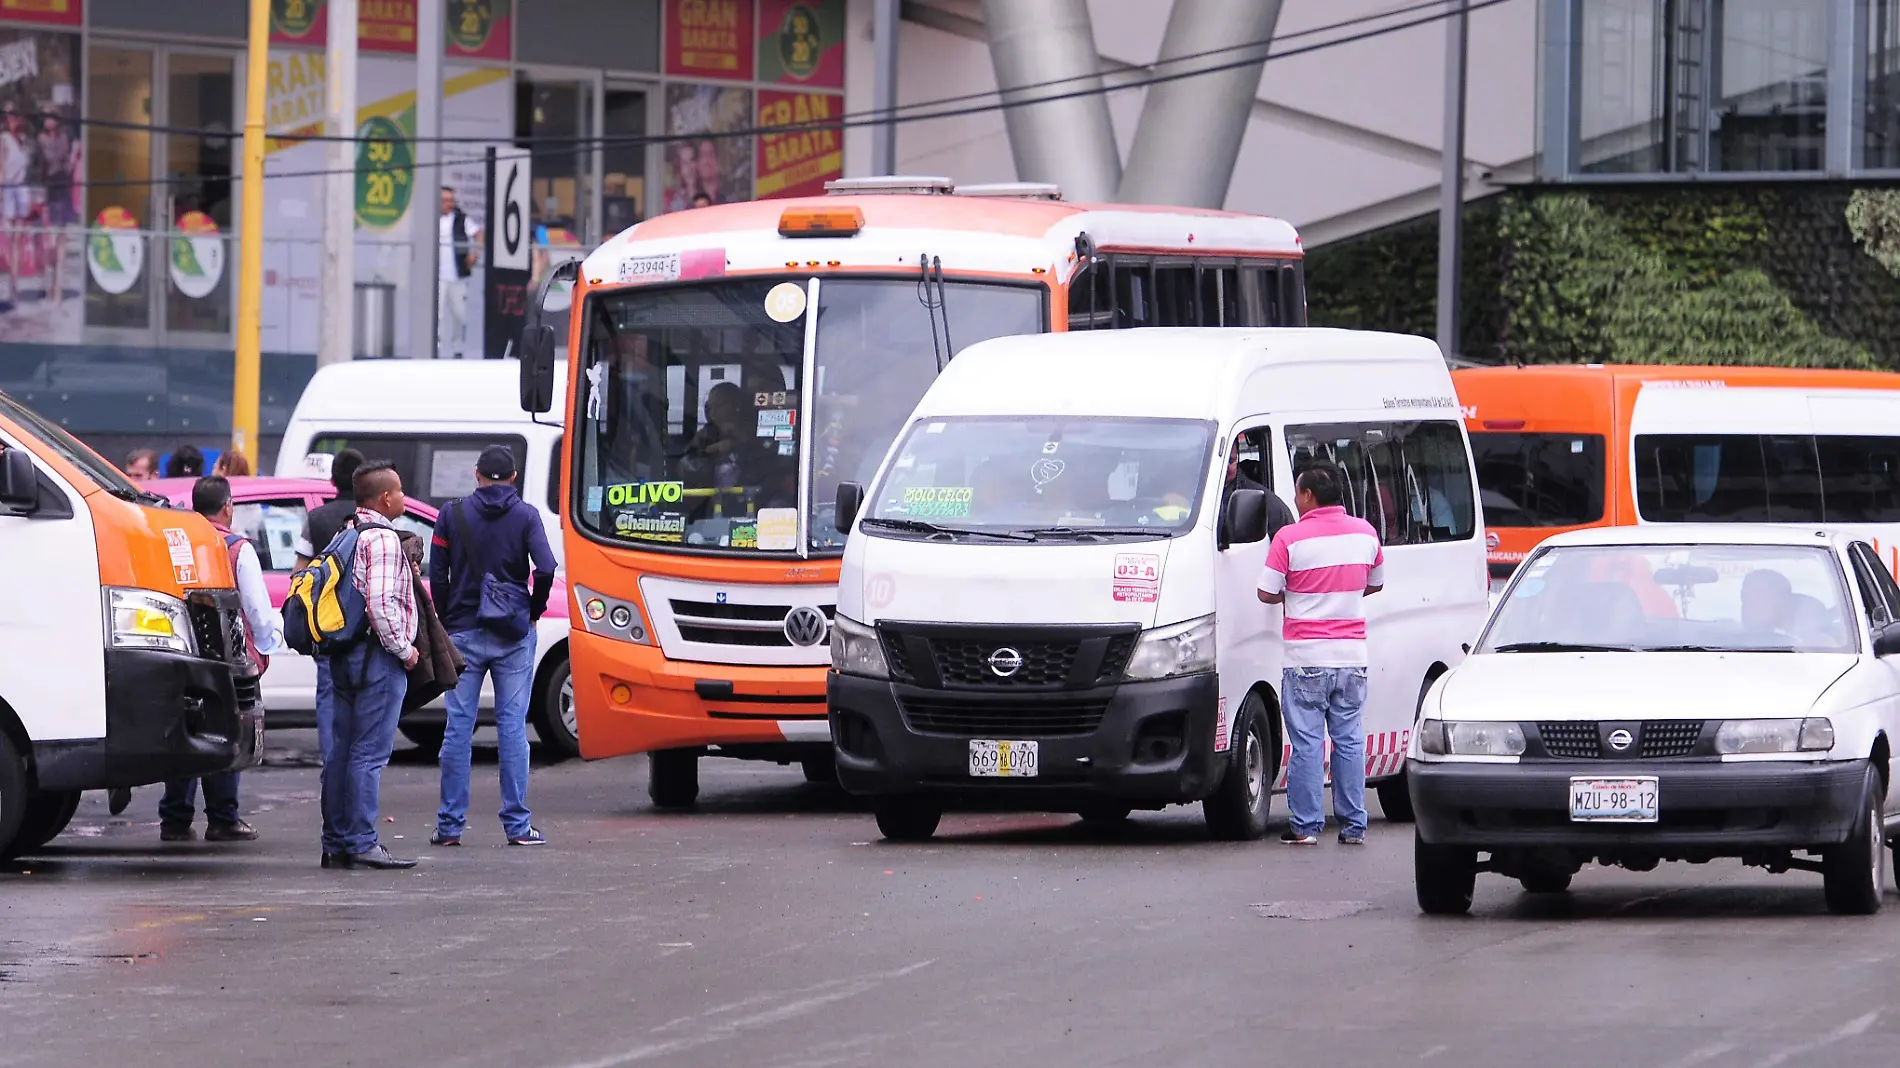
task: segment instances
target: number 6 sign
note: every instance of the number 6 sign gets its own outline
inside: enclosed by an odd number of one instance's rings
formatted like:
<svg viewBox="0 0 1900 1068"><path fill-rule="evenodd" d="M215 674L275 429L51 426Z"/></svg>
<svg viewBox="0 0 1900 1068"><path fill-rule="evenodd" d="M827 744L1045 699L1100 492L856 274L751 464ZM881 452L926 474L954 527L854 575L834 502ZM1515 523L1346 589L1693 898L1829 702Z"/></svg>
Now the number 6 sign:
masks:
<svg viewBox="0 0 1900 1068"><path fill-rule="evenodd" d="M530 223L531 160L522 153L496 158L492 188L494 200L491 213L492 266L500 269L526 271L530 269L533 238Z"/></svg>
<svg viewBox="0 0 1900 1068"><path fill-rule="evenodd" d="M502 155L490 147L485 155L488 190L488 232L484 245L486 261L483 296L483 350L486 358L512 357L524 324L532 269L533 232L531 218L531 162L524 153L510 147Z"/></svg>

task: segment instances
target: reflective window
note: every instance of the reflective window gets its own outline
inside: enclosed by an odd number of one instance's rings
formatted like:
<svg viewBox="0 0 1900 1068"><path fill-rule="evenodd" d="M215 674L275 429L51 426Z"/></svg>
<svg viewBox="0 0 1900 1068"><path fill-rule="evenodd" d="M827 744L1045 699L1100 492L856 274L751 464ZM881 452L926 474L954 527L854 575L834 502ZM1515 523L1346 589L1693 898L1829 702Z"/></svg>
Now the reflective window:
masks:
<svg viewBox="0 0 1900 1068"><path fill-rule="evenodd" d="M1286 437L1294 477L1316 463L1332 463L1344 474L1341 503L1350 513L1367 521L1386 546L1469 539L1476 530L1470 471L1459 426L1447 420L1415 423L1317 424L1287 427Z"/></svg>
<svg viewBox="0 0 1900 1068"><path fill-rule="evenodd" d="M1792 436L1722 435L1638 435L1635 442L1637 503L1640 515L1649 521L1780 522L1900 522L1900 438L1846 435Z"/></svg>
<svg viewBox="0 0 1900 1068"><path fill-rule="evenodd" d="M1863 134L1864 156L1863 165L1869 168L1900 168L1900 0L1867 0L1861 6L1866 20L1862 27L1865 43L1865 117Z"/></svg>
<svg viewBox="0 0 1900 1068"><path fill-rule="evenodd" d="M318 435L309 451L335 453L347 447L359 450L367 461L388 460L400 476L405 496L439 508L450 500L471 494L475 488L475 464L482 449L491 444L506 445L517 458L517 469L527 453L525 440L518 435L374 434L332 433Z"/></svg>
<svg viewBox="0 0 1900 1068"><path fill-rule="evenodd" d="M1605 442L1603 435L1530 433L1473 432L1470 438L1486 523L1498 527L1549 527L1586 525L1603 519L1606 483Z"/></svg>
<svg viewBox="0 0 1900 1068"><path fill-rule="evenodd" d="M1664 170L1662 86L1658 76L1664 34L1659 0L1582 0L1581 33L1577 58L1580 92L1578 100L1579 170L1596 173L1646 173Z"/></svg>
<svg viewBox="0 0 1900 1068"><path fill-rule="evenodd" d="M1712 169L1727 171L1816 171L1824 168L1828 36L1831 5L1810 0L1723 0L1716 9L1720 36L1714 59L1714 82L1719 88L1710 127Z"/></svg>
<svg viewBox="0 0 1900 1068"><path fill-rule="evenodd" d="M1161 258L1105 254L1079 271L1068 292L1070 330L1167 326L1297 326L1306 324L1302 269L1295 263L1276 260L1250 262L1232 259Z"/></svg>
<svg viewBox="0 0 1900 1068"><path fill-rule="evenodd" d="M234 505L231 530L249 539L258 552L261 566L265 571L286 572L293 570L297 564L297 543L305 528L307 507L303 499L274 500L241 502Z"/></svg>

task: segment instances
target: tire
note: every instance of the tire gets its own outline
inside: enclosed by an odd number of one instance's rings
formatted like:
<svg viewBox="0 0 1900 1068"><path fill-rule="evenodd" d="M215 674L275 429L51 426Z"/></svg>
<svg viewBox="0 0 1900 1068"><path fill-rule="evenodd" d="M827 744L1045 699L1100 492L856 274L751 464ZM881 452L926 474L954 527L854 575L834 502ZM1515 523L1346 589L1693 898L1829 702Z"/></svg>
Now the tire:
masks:
<svg viewBox="0 0 1900 1068"><path fill-rule="evenodd" d="M910 796L886 796L877 798L873 804L876 821L881 834L888 840L904 842L919 842L928 840L935 834L942 816L941 805L929 799Z"/></svg>
<svg viewBox="0 0 1900 1068"><path fill-rule="evenodd" d="M24 759L4 732L0 732L0 860L9 859L17 855L18 834L30 808L30 793L28 777Z"/></svg>
<svg viewBox="0 0 1900 1068"><path fill-rule="evenodd" d="M1477 862L1476 849L1426 844L1415 830L1415 891L1419 908L1427 915L1462 915L1468 913L1473 900Z"/></svg>
<svg viewBox="0 0 1900 1068"><path fill-rule="evenodd" d="M1881 794L1877 774L1870 767L1865 774L1861 811L1846 842L1826 848L1823 858L1824 893L1829 911L1843 915L1872 915L1881 909L1885 881L1884 860L1884 829L1881 814Z"/></svg>
<svg viewBox="0 0 1900 1068"><path fill-rule="evenodd" d="M441 725L414 723L399 723L399 732L415 744L425 757L430 760L439 760L445 733L445 727Z"/></svg>
<svg viewBox="0 0 1900 1068"><path fill-rule="evenodd" d="M695 804L699 790L698 771L699 751L695 749L657 750L649 754L649 797L655 806L662 809L686 809Z"/></svg>
<svg viewBox="0 0 1900 1068"><path fill-rule="evenodd" d="M575 718L571 666L566 656L562 655L557 663L551 664L542 685L537 689L533 706L533 725L547 755L557 761L580 757L577 722Z"/></svg>
<svg viewBox="0 0 1900 1068"><path fill-rule="evenodd" d="M1212 838L1225 841L1251 841L1265 837L1270 812L1275 758L1266 704L1255 692L1246 698L1236 718L1235 743L1230 749L1230 763L1217 790L1202 801L1203 816Z"/></svg>
<svg viewBox="0 0 1900 1068"><path fill-rule="evenodd" d="M25 854L41 848L60 834L70 822L79 806L82 794L79 790L64 791L37 791L28 802L24 818L14 837L13 848L18 854Z"/></svg>
<svg viewBox="0 0 1900 1068"><path fill-rule="evenodd" d="M1101 802L1081 808L1077 814L1086 823L1100 825L1115 825L1128 821L1132 812L1132 807L1108 802Z"/></svg>
<svg viewBox="0 0 1900 1068"><path fill-rule="evenodd" d="M1567 892L1573 877L1572 873L1553 871L1533 871L1520 877L1520 882L1525 892L1533 894L1557 894Z"/></svg>
<svg viewBox="0 0 1900 1068"><path fill-rule="evenodd" d="M1383 814L1388 821L1396 823L1415 823L1415 814L1409 792L1408 777L1402 772L1376 784L1376 792Z"/></svg>
<svg viewBox="0 0 1900 1068"><path fill-rule="evenodd" d="M811 784L835 786L839 786L835 758L830 752L820 756L809 757L801 760L801 767L806 781Z"/></svg>

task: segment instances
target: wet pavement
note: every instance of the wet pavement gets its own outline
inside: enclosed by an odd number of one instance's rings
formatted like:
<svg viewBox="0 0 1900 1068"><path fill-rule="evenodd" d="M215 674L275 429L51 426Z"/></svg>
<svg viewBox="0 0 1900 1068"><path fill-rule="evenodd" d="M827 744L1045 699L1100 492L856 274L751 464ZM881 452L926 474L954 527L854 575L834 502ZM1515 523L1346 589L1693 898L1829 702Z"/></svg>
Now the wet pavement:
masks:
<svg viewBox="0 0 1900 1068"><path fill-rule="evenodd" d="M796 769L708 760L698 814L660 814L647 807L641 761L536 765L531 800L551 846L510 849L499 832L493 752L477 750L476 818L461 849L429 848L437 775L411 751L384 778L385 844L423 862L407 874L318 869L316 779L307 731L273 735L268 766L244 777L246 814L264 835L257 844L158 844L155 787L139 791L124 818L108 817L103 794L88 794L73 828L39 856L0 867L0 1065L743 1065L748 1066L1187 1065L1890 1066L1900 1059L1900 895L1872 919L1827 916L1817 875L1776 876L1730 864L1668 865L1650 874L1586 870L1568 895L1533 899L1498 877L1482 876L1473 917L1425 920L1412 904L1410 829L1376 820L1366 849L1209 843L1194 809L1174 809L1104 831L1056 816L956 815L930 845L884 845L870 818L835 789L805 784Z"/></svg>

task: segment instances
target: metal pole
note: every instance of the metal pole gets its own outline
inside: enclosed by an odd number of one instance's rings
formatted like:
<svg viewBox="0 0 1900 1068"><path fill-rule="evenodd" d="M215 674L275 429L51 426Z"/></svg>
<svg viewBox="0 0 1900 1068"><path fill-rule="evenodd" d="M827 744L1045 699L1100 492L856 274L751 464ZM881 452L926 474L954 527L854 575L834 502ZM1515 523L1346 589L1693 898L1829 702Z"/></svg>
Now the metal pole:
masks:
<svg viewBox="0 0 1900 1068"><path fill-rule="evenodd" d="M325 143L323 241L319 296L320 321L317 366L347 363L355 356L353 322L355 238L356 146L353 141L333 140ZM325 133L332 137L352 137L356 130L357 0L330 0L325 62L327 83Z"/></svg>
<svg viewBox="0 0 1900 1068"><path fill-rule="evenodd" d="M1456 6L1447 19L1447 37L1443 166L1441 190L1437 306L1437 340L1445 357L1458 356L1460 327L1458 298L1460 293L1465 132L1466 66L1468 39L1466 0L1454 0Z"/></svg>
<svg viewBox="0 0 1900 1068"><path fill-rule="evenodd" d="M439 186L447 184L447 173L432 166L441 156L440 145L428 139L441 135L445 0L427 0L417 5L417 35L415 135L421 139L413 143L414 187L410 207L410 354L416 358L438 355L437 342L439 231ZM470 305L467 322L480 322L479 306ZM465 194L476 197L485 196L485 191L463 190Z"/></svg>
<svg viewBox="0 0 1900 1068"><path fill-rule="evenodd" d="M892 116L897 103L897 64L899 49L899 0L874 0L874 77L873 110L882 117ZM896 173L896 125L888 123L872 127L872 171L876 174L888 175Z"/></svg>
<svg viewBox="0 0 1900 1068"><path fill-rule="evenodd" d="M258 432L260 375L263 196L263 177L270 0L250 0L241 176L242 187L239 228L238 297L235 352L231 447L258 462L256 446Z"/></svg>

